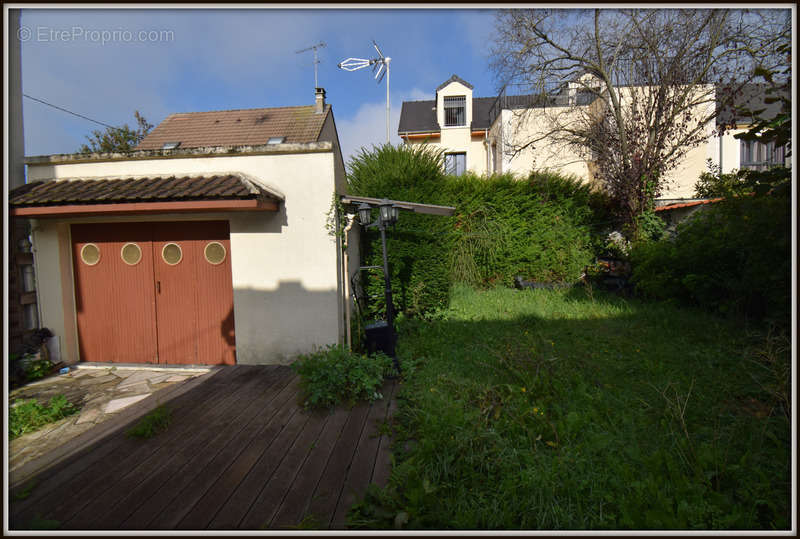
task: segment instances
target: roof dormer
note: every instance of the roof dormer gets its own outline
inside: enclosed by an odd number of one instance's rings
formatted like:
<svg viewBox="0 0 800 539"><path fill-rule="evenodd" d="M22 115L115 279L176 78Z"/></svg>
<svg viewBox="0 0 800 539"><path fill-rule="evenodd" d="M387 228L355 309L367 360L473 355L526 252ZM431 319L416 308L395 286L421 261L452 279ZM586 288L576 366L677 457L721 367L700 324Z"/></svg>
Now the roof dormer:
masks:
<svg viewBox="0 0 800 539"><path fill-rule="evenodd" d="M451 78L440 85L436 90L436 118L440 128L463 127L470 127L473 119L472 103L473 91L473 86L454 74Z"/></svg>

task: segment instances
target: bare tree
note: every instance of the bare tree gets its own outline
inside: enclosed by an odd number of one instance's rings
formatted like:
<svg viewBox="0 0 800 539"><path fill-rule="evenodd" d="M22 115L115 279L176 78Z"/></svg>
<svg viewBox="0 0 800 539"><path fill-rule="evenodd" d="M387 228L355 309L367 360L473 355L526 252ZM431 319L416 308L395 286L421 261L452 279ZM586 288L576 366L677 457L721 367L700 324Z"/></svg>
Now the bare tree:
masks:
<svg viewBox="0 0 800 539"><path fill-rule="evenodd" d="M535 146L568 146L590 164L593 177L606 188L617 205L621 217L630 225L663 192L669 181L669 174L689 151L714 133L716 116L727 101L732 101L752 76L757 65L771 70L787 59L776 52L782 36L791 35L791 10L659 9L516 9L499 11L496 20L496 35L491 54L491 67L502 87L521 89L536 100L518 109L516 125L521 126L509 149L515 154ZM524 117L535 117L541 128L532 132Z"/></svg>

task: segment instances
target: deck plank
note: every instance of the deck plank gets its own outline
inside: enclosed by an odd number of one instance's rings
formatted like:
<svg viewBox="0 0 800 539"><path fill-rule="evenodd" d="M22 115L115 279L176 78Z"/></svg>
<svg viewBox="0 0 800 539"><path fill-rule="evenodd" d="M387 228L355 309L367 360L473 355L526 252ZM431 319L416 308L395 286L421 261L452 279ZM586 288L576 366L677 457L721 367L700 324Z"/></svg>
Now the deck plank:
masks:
<svg viewBox="0 0 800 539"><path fill-rule="evenodd" d="M248 400L255 398L270 381L268 377L251 377L242 389L233 392L225 403L211 408L205 415L194 412L183 417L173 418L171 423L182 427L180 434L167 439L157 436L148 440L134 442L152 450L145 458L121 462L114 474L106 478L105 483L107 488L81 509L64 521L63 527L67 529L111 529L119 523L108 521L109 513L114 508L151 473L160 469L169 462L170 456L179 451L183 460L190 460L209 451L210 445L220 429L238 420L247 410L236 405L242 399ZM202 416L207 428L196 428L197 418Z"/></svg>
<svg viewBox="0 0 800 539"><path fill-rule="evenodd" d="M240 528L249 529L263 529L268 528L275 514L289 489L327 422L330 418L330 414L316 413L310 416L303 429L286 453L267 484L253 503L240 524Z"/></svg>
<svg viewBox="0 0 800 539"><path fill-rule="evenodd" d="M11 504L11 529L23 529L38 508L49 508L41 517L60 521L62 529L151 530L185 529L196 530L272 529L285 531L303 525L316 523L322 529L343 527L350 504L363 494L369 482L380 484L388 480L391 457L388 435L376 432L376 426L396 409L397 383L389 382L383 388L384 399L373 404L361 403L351 409L340 407L329 413L305 413L299 401L299 378L288 366L228 366L205 382L168 402L173 419L169 430L146 441L128 439L123 429L65 460L61 468L42 472L33 479L40 482L29 499Z"/></svg>
<svg viewBox="0 0 800 539"><path fill-rule="evenodd" d="M269 527L275 529L287 529L296 526L302 522L305 517L310 501L310 494L316 489L337 441L349 416L349 410L339 407L327 421L323 430L297 475L297 478L291 486Z"/></svg>
<svg viewBox="0 0 800 539"><path fill-rule="evenodd" d="M272 439L265 439L250 447L246 462L249 464L255 456L255 461L250 467L245 475L209 524L210 529L236 529L263 488L267 488L272 475L280 464L288 449L300 433L310 417L303 413L296 403L292 415L284 425L276 424L271 426ZM255 529L259 529L259 523Z"/></svg>
<svg viewBox="0 0 800 539"><path fill-rule="evenodd" d="M84 474L89 467L104 459L110 452L115 450L125 439L111 435L80 451L57 465L36 474L36 482L40 484L46 482L50 488L47 492L36 490L23 501L14 505L14 512L19 513L26 510L31 505L47 506L51 505L42 500L43 496L52 496L54 490ZM201 384L202 388L198 387L169 401L170 408L176 411L184 410L198 396L202 394L208 395L212 387L216 388L216 384L211 386L211 379L223 378L233 373L234 369L229 367L220 369ZM27 481L9 491L12 497L26 488L31 481Z"/></svg>
<svg viewBox="0 0 800 539"><path fill-rule="evenodd" d="M80 458L73 459L64 466L64 474L58 473L50 481L45 477L35 491L43 496L33 496L29 503L13 508L11 514L14 527L23 526L34 516L48 516L60 522L65 521L93 497L104 491L109 485L109 479L126 467L124 462L137 462L147 458L156 448L153 444L143 445L126 437L125 433L131 424L87 449L87 453L80 453L87 456L90 466L83 466ZM224 399L235 394L238 372L232 372L231 384L222 383L212 384L206 388L204 384L181 396L182 407L176 411L176 416L190 416L195 413L201 414L211 407L215 399ZM188 426L188 422L183 421L178 428L167 431L159 442L181 437ZM42 508L46 508L46 514L41 514Z"/></svg>
<svg viewBox="0 0 800 539"><path fill-rule="evenodd" d="M272 409L264 413L224 449L200 474L202 481L195 480L190 487L191 491L180 496L181 503L189 508L179 520L177 513L173 518L174 528L202 530L206 527L242 480L260 454L258 450L254 451L252 447L257 446L259 441L272 441L279 432L279 426L285 425L297 411L296 400L298 379L294 378L277 399Z"/></svg>
<svg viewBox="0 0 800 539"><path fill-rule="evenodd" d="M380 487L384 487L387 485L391 471L391 446L392 440L391 433L383 433L380 438L378 453L376 459L372 477L370 482ZM389 404L386 416L387 420L394 417L397 407L397 395L400 389L397 380L391 383L391 389L387 396L389 400Z"/></svg>
<svg viewBox="0 0 800 539"><path fill-rule="evenodd" d="M322 476L312 496L307 514L313 521L318 523L322 528L328 528L332 520L348 470L351 464L357 444L364 426L370 407L369 403L363 402L357 405L351 410L347 421L328 461Z"/></svg>
<svg viewBox="0 0 800 539"><path fill-rule="evenodd" d="M342 529L346 527L346 520L347 512L354 502L363 496L372 477L380 443L379 426L385 421L390 399L385 398L372 403L365 424L354 452L352 464L349 468L334 515L331 527L335 529ZM392 389L388 385L384 389L384 395L391 393Z"/></svg>
<svg viewBox="0 0 800 539"><path fill-rule="evenodd" d="M284 373L278 387L271 385L262 395L254 397L241 393L238 398L240 404L247 403L242 414L227 414L224 422L215 429L210 439L201 447L194 450L184 450L182 468L165 481L161 487L155 492L120 524L121 529L171 529L193 506L218 476L230 463L225 461L226 448L237 447L242 433L247 431L247 426L257 420L264 409L268 409L276 399L282 402L287 394L292 395L291 378L286 381ZM201 424L197 424L197 430L205 427Z"/></svg>
<svg viewBox="0 0 800 539"><path fill-rule="evenodd" d="M269 406L275 397L287 386L291 379L288 373L273 373L264 373L259 384L253 387L251 393L242 393L238 395L239 399L250 401L250 405L235 417L227 413L225 421L219 424L225 427L220 430L212 428L207 429L214 438L209 441L207 436L193 436L188 440L163 447L150 461L151 466L138 466L134 472L136 479L126 477L126 482L132 485L138 482L135 486L113 497L117 499L115 507L96 513L103 516L92 523L92 529L120 529L123 522L144 504L152 498L168 483L177 482L187 476L191 477L197 464L196 456L213 451L214 443L221 438L226 442L237 439L236 435L227 436L238 424L253 419L263 407Z"/></svg>

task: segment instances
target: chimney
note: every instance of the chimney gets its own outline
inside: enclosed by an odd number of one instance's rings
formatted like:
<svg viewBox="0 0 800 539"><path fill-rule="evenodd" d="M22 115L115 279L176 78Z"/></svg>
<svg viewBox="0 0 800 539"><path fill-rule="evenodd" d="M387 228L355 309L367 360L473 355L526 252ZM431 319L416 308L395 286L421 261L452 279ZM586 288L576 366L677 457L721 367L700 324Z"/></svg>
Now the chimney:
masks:
<svg viewBox="0 0 800 539"><path fill-rule="evenodd" d="M324 88L317 87L315 93L316 100L315 101L315 113L320 114L324 112L325 104L325 97L326 93Z"/></svg>

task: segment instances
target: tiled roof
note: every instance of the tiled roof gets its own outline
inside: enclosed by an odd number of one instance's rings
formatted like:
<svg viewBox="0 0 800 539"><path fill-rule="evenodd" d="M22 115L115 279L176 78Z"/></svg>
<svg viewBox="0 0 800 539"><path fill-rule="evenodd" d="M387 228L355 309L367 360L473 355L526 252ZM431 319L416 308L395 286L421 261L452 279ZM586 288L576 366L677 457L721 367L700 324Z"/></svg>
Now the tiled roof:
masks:
<svg viewBox="0 0 800 539"><path fill-rule="evenodd" d="M182 113L171 114L148 134L135 149L140 150L160 150L165 143L180 142L179 148L190 148L218 146L264 145L272 137L286 137L285 143L303 143L318 142L324 121L330 111L330 105L326 105L322 114L315 113L315 105L304 106Z"/></svg>
<svg viewBox="0 0 800 539"><path fill-rule="evenodd" d="M283 199L282 195L257 184L243 175L231 173L222 175L178 177L174 176L133 178L57 180L27 184L9 192L9 204L14 207L37 206L49 206L73 204L103 204L137 202L164 202L194 200L252 199Z"/></svg>
<svg viewBox="0 0 800 539"><path fill-rule="evenodd" d="M679 203L671 203L656 207L653 211L663 211L696 206L715 203L724 200L720 196L719 198L696 200L691 200L687 202Z"/></svg>

